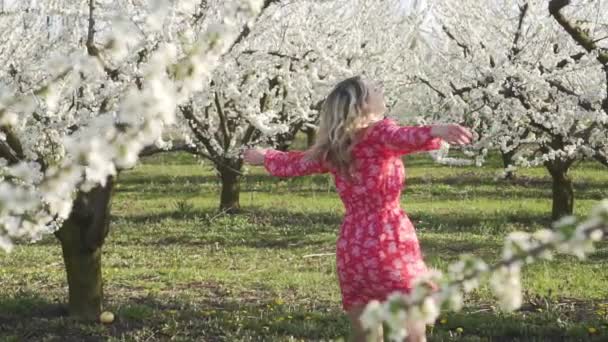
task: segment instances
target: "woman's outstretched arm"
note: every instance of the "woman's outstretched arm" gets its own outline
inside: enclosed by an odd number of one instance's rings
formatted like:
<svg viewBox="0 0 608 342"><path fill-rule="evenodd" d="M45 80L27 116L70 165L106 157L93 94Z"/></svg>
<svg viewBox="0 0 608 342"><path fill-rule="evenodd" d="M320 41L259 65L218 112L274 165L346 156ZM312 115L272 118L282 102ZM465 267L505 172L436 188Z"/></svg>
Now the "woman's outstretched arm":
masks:
<svg viewBox="0 0 608 342"><path fill-rule="evenodd" d="M279 177L292 177L309 175L319 173L325 173L329 171L320 161L311 159L304 151L296 151L284 152L271 149L250 149L245 151L244 157L245 162L254 165L264 165L265 168L271 175Z"/></svg>
<svg viewBox="0 0 608 342"><path fill-rule="evenodd" d="M457 125L441 125L419 126L400 126L394 120L386 119L376 125L370 134L373 140L380 142L387 148L400 154L404 154L434 150L440 148L441 140L446 141L451 144L468 144L472 137L470 131L464 127Z"/></svg>

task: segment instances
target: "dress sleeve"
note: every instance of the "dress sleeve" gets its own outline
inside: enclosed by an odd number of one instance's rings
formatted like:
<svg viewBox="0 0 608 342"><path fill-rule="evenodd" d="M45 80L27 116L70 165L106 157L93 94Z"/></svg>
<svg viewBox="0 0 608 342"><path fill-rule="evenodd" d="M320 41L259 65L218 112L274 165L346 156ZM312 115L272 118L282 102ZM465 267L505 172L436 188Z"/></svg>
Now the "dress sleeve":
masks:
<svg viewBox="0 0 608 342"><path fill-rule="evenodd" d="M375 125L370 133L370 139L381 144L385 148L397 154L405 154L435 150L441 148L441 139L432 137L430 126L400 126L394 120L388 119L384 119Z"/></svg>
<svg viewBox="0 0 608 342"><path fill-rule="evenodd" d="M279 177L292 177L309 175L319 173L325 173L329 171L323 164L321 161L309 159L305 152L297 151L284 152L275 150L268 150L265 156L264 163L265 168L271 175Z"/></svg>

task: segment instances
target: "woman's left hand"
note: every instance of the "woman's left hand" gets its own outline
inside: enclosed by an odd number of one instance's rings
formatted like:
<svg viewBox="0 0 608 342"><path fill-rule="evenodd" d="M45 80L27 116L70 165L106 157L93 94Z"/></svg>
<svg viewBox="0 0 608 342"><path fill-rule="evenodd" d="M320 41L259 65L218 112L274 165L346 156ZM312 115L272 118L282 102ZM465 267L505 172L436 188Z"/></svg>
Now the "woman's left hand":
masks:
<svg viewBox="0 0 608 342"><path fill-rule="evenodd" d="M255 149L248 149L244 151L244 161L249 164L254 165L263 165L264 163L265 156L267 152L267 149L253 148Z"/></svg>
<svg viewBox="0 0 608 342"><path fill-rule="evenodd" d="M463 126L455 124L449 124L445 125L431 125L431 136L440 138L450 144L461 145L465 145L470 144L473 138L472 132L467 128Z"/></svg>

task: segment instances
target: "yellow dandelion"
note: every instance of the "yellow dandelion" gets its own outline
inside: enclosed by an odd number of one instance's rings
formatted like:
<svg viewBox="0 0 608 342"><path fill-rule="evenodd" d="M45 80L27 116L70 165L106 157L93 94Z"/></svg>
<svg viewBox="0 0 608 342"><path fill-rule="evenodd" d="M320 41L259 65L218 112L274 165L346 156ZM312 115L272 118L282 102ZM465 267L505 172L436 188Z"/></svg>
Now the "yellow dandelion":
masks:
<svg viewBox="0 0 608 342"><path fill-rule="evenodd" d="M284 304L284 300L280 299L282 298L278 298L274 300L275 304L279 305L283 305Z"/></svg>
<svg viewBox="0 0 608 342"><path fill-rule="evenodd" d="M464 329L462 327L458 327L457 329L456 327L456 332L460 334L463 333Z"/></svg>
<svg viewBox="0 0 608 342"><path fill-rule="evenodd" d="M444 325L447 324L448 320L446 318L443 318L440 320L440 324Z"/></svg>
<svg viewBox="0 0 608 342"><path fill-rule="evenodd" d="M589 334L593 334L597 333L597 329L593 327L590 327L586 330L588 330Z"/></svg>

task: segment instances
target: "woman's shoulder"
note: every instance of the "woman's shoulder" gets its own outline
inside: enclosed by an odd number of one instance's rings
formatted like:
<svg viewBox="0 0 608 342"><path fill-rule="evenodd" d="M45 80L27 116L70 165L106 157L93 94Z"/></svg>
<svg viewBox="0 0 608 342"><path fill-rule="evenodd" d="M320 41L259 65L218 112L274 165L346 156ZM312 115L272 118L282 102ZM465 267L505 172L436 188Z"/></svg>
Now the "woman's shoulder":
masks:
<svg viewBox="0 0 608 342"><path fill-rule="evenodd" d="M355 150L372 146L379 146L384 145L381 143L386 135L387 128L390 126L395 125L395 120L388 118L384 118L377 121L371 123L360 131L356 139L357 142L355 146Z"/></svg>
<svg viewBox="0 0 608 342"><path fill-rule="evenodd" d="M385 133L386 129L397 125L397 123L394 119L387 117L373 123L367 128L366 137L374 139L382 138L383 134Z"/></svg>

